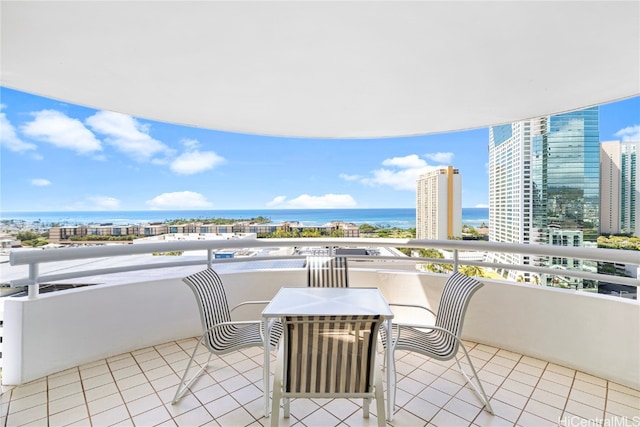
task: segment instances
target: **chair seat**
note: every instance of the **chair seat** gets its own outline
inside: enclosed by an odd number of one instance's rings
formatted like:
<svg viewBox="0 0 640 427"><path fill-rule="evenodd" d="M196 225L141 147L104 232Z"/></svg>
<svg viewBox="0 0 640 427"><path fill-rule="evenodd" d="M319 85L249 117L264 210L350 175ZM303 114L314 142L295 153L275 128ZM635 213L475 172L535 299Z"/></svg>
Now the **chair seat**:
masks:
<svg viewBox="0 0 640 427"><path fill-rule="evenodd" d="M407 350L425 354L436 359L447 360L452 356L452 349L455 347L451 345L452 338L448 336L444 332L437 330L421 330L412 326L400 325L394 325L394 333L399 330L399 337L396 342L394 348L397 350ZM380 332L383 345L386 349L387 342L385 329L381 327Z"/></svg>
<svg viewBox="0 0 640 427"><path fill-rule="evenodd" d="M224 353L237 350L237 349L255 346L262 346L263 342L261 336L261 324L250 324L245 326L229 325L224 328L224 333L218 335L215 342L210 342L211 347L217 352ZM271 327L269 343L271 347L275 348L283 331L283 327L281 321L275 321Z"/></svg>

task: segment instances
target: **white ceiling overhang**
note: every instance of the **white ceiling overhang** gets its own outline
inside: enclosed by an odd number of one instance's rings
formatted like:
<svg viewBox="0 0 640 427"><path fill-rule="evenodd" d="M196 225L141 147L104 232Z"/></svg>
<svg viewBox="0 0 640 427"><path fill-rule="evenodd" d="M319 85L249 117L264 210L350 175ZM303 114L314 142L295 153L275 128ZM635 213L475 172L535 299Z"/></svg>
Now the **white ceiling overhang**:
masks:
<svg viewBox="0 0 640 427"><path fill-rule="evenodd" d="M6 87L89 107L120 112L147 119L227 131L282 136L357 138L426 134L481 127L583 108L640 94L640 1L450 1L368 2L300 1L296 2L246 1L1 1L1 84Z"/></svg>

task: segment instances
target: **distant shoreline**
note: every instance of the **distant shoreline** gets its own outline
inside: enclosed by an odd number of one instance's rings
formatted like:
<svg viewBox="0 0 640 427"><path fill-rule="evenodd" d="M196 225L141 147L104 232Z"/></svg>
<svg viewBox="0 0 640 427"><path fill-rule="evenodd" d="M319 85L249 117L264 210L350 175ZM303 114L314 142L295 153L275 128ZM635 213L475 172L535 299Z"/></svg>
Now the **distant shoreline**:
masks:
<svg viewBox="0 0 640 427"><path fill-rule="evenodd" d="M63 211L41 212L0 212L0 218L1 222L14 221L22 221L41 224L48 227L52 223L58 223L64 226L87 225L92 224L111 223L115 225L129 225L171 221L173 219L202 219L217 218L240 219L255 218L261 216L269 218L273 224L296 221L306 226L320 226L335 221L353 223L360 225L365 223L377 226L393 228L415 228L415 208L390 208L352 209L259 209L219 210L161 210L123 211ZM488 226L488 208L462 208L462 224L476 227L484 223Z"/></svg>

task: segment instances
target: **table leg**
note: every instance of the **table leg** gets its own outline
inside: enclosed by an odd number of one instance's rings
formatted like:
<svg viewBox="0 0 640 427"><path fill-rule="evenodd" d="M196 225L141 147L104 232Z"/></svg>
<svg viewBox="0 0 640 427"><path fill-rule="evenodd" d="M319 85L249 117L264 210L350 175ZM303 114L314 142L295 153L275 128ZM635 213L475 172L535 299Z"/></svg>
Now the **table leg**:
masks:
<svg viewBox="0 0 640 427"><path fill-rule="evenodd" d="M270 360L270 350L269 339L270 335L269 326L269 319L264 317L263 321L264 341L265 339L264 348L263 380L264 398L264 416L269 418L270 412L269 404L270 402L270 391L269 376L270 370L269 366Z"/></svg>
<svg viewBox="0 0 640 427"><path fill-rule="evenodd" d="M392 372L394 368L394 364L392 360L393 356L393 349L391 344L392 338L392 323L391 319L386 320L387 336L386 356L387 374L387 420L392 422L394 409L395 377L395 372Z"/></svg>

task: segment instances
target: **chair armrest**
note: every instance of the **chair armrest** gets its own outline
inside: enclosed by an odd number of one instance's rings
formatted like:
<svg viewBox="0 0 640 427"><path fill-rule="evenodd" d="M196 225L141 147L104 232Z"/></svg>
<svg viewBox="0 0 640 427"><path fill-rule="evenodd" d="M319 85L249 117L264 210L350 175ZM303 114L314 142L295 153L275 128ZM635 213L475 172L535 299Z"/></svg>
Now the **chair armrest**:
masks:
<svg viewBox="0 0 640 427"><path fill-rule="evenodd" d="M413 308L422 309L427 311L436 316L436 313L432 310L424 306L420 305L411 304L395 303L388 303L388 304L391 308L392 306L403 307Z"/></svg>
<svg viewBox="0 0 640 427"><path fill-rule="evenodd" d="M260 320L243 320L241 321L232 321L222 322L215 325L214 325L206 330L203 334L204 335L205 335L215 329L223 326L236 325L243 325L258 324L262 325L263 322Z"/></svg>
<svg viewBox="0 0 640 427"><path fill-rule="evenodd" d="M245 301L238 304L231 309L230 312L232 312L238 308L242 306L249 305L256 305L261 304L265 305L271 302L269 301L271 300L259 301L255 300L257 301Z"/></svg>

